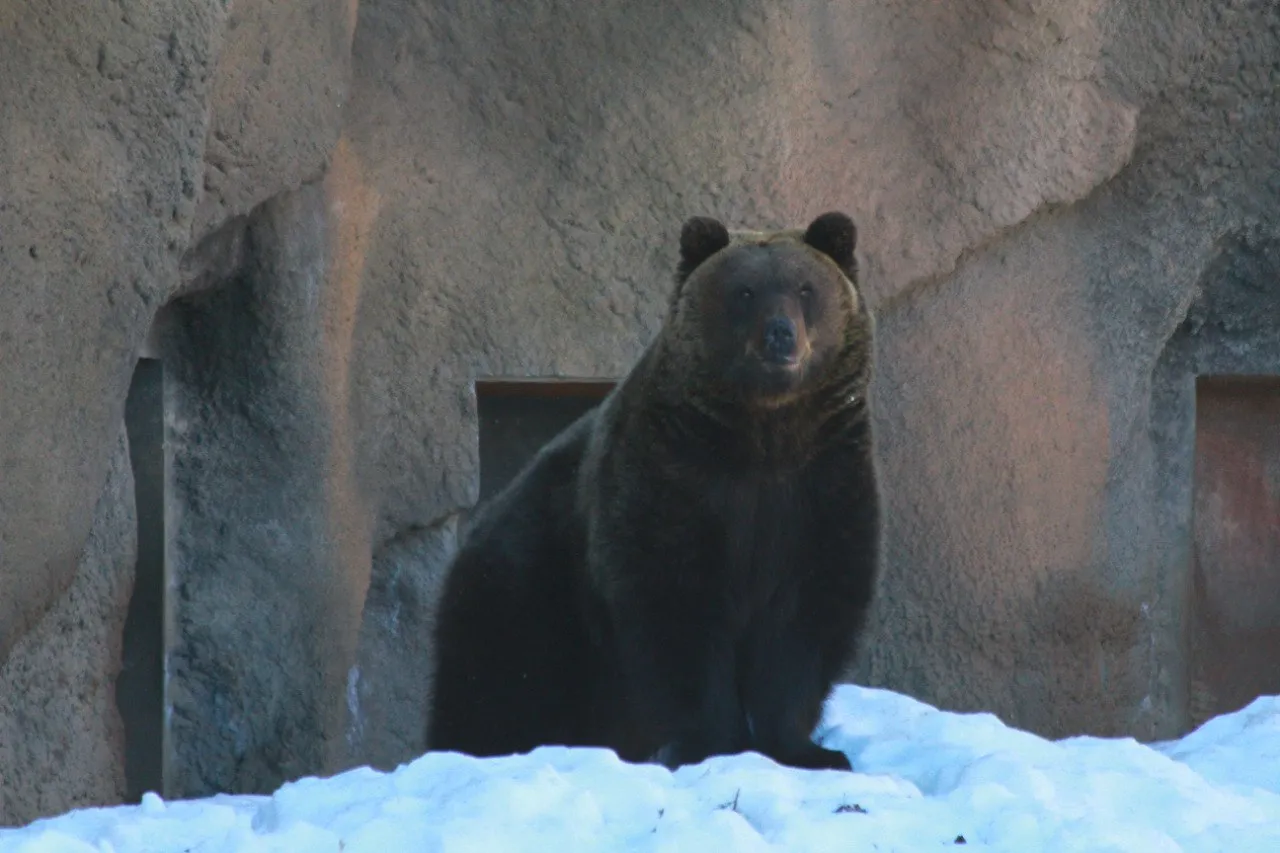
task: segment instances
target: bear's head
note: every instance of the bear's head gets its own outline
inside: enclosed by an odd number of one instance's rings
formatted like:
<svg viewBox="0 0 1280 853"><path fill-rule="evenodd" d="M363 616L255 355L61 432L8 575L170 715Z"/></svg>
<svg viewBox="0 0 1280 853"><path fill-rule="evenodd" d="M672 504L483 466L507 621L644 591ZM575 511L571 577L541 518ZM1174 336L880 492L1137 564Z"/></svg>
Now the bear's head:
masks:
<svg viewBox="0 0 1280 853"><path fill-rule="evenodd" d="M804 231L730 232L720 221L699 216L684 223L669 325L673 326L685 358L694 357L705 380L714 384L720 394L748 404L770 408L782 405L816 388L857 378L847 374L865 372L869 351L870 321L857 289L856 230L851 218L835 211L818 216Z"/></svg>

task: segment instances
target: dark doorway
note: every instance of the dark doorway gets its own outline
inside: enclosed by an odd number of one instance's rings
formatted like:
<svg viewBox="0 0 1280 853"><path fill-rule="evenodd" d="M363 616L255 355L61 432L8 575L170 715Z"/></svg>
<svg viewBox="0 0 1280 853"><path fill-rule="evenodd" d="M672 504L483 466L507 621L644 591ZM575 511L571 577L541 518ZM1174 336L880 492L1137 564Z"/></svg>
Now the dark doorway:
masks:
<svg viewBox="0 0 1280 853"><path fill-rule="evenodd" d="M1280 523L1280 381L1272 378L1202 377L1197 380L1194 503L1194 555L1190 647L1193 726L1213 715L1238 710L1260 695L1280 694Z"/></svg>
<svg viewBox="0 0 1280 853"><path fill-rule="evenodd" d="M583 414L598 404L614 387L615 381L605 380L477 380L476 385L479 426L480 476L480 501L485 500L508 483L543 445Z"/></svg>
<svg viewBox="0 0 1280 853"><path fill-rule="evenodd" d="M160 360L142 358L135 369L126 404L126 424L134 482L137 523L137 559L134 586L124 630L122 668L117 680L116 696L125 731L125 770L128 799L136 803L147 790L163 794L164 716L165 600L165 474L163 370Z"/></svg>

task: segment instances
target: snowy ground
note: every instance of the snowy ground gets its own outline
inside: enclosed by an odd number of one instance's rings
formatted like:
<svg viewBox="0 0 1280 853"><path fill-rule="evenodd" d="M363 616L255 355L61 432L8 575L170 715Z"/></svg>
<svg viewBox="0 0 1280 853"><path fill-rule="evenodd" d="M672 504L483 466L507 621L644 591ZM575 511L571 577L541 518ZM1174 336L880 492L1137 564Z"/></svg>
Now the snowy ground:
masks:
<svg viewBox="0 0 1280 853"><path fill-rule="evenodd" d="M623 765L609 751L545 748L525 756L480 761L452 754L429 755L386 775L362 768L328 779L306 779L286 785L270 797L226 797L168 804L149 794L141 806L77 811L20 829L0 830L0 853L287 851L343 851L349 853L618 850L759 851L937 851L941 850L1102 851L1280 851L1280 698L1262 698L1236 714L1217 718L1182 740L1150 748L1129 740L1078 738L1052 742L1007 727L990 715L951 715L891 692L844 686L831 697L821 735L826 745L847 751L858 773L786 770L755 754L714 759L672 774L658 767Z"/></svg>

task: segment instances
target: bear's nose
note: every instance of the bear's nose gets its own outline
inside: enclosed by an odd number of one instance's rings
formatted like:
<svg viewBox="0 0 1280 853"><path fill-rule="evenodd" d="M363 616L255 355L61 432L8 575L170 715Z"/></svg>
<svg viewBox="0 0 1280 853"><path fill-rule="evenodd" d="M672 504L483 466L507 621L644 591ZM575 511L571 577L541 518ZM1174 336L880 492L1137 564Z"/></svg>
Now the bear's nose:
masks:
<svg viewBox="0 0 1280 853"><path fill-rule="evenodd" d="M794 324L787 316L775 316L766 321L763 334L764 344L764 353L767 360L777 363L784 363L793 360L796 348L796 334Z"/></svg>

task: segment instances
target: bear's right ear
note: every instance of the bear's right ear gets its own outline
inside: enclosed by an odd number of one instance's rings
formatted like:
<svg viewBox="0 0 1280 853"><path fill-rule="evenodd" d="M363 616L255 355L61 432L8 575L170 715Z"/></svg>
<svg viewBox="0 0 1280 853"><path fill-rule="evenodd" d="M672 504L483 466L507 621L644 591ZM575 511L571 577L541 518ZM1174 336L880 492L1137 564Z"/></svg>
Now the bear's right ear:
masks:
<svg viewBox="0 0 1280 853"><path fill-rule="evenodd" d="M694 217L687 220L683 226L680 239L680 262L677 269L676 277L678 282L683 282L689 274L712 255L727 246L730 241L729 233L724 225L716 219L705 217Z"/></svg>

